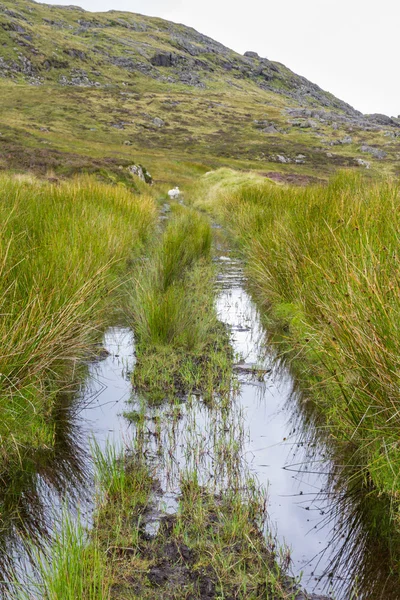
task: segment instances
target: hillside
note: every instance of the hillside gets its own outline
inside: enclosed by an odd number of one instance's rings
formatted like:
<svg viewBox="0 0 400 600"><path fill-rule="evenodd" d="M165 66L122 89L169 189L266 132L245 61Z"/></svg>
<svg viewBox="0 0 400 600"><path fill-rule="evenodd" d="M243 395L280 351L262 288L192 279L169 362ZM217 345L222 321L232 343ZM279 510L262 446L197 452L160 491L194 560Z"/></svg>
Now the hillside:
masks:
<svg viewBox="0 0 400 600"><path fill-rule="evenodd" d="M81 170L98 170L112 177L122 177L120 168L131 164L134 159L144 163L160 179L173 180L175 167L181 176L223 165L255 169L276 179L300 182L327 177L339 167L358 167L372 174L383 171L397 174L400 154L400 120L382 115L364 115L281 64L262 58L250 51L243 56L188 27L159 19L113 11L95 15L77 7L50 6L27 0L3 0L0 4L0 90L2 101L0 124L0 167L4 169L32 169L43 174L51 170L61 175Z"/></svg>

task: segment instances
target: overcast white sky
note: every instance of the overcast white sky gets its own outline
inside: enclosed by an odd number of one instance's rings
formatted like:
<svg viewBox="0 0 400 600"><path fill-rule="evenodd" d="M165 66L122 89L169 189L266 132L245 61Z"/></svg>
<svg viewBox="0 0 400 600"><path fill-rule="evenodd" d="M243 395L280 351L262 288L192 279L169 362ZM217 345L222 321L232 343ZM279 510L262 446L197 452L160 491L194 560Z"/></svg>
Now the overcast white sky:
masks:
<svg viewBox="0 0 400 600"><path fill-rule="evenodd" d="M46 2L50 4L66 5L75 4L92 11L122 10L160 17L191 26L241 53L247 50L253 50L266 57L283 63L297 73L306 77L365 113L378 112L396 116L400 114L400 0L177 0L58 0Z"/></svg>

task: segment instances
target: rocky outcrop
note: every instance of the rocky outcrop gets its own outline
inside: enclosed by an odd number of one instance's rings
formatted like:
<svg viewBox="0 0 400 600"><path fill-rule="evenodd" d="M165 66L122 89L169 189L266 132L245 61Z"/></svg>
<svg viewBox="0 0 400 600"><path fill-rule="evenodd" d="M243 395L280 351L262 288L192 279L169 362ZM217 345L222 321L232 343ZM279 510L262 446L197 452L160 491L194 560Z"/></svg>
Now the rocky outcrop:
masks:
<svg viewBox="0 0 400 600"><path fill-rule="evenodd" d="M259 57L258 53L251 51L246 51L244 54L245 57L258 59Z"/></svg>
<svg viewBox="0 0 400 600"><path fill-rule="evenodd" d="M295 128L309 130L300 133L321 138L322 144L343 145L353 143L357 130L377 132L384 131L387 136L394 139L400 134L400 119L379 114L364 115L307 79L294 73L282 64L274 62L250 49L242 55L191 28L159 19L114 11L94 15L74 6L64 7L39 5L29 0L19 0L17 11L13 0L0 0L0 30L8 42L3 44L7 49L2 58L0 49L0 77L23 80L38 86L45 82L74 87L98 87L115 88L133 84L136 75L145 76L169 86L176 84L201 88L214 87L216 83L243 90L250 84L279 96L279 105L288 104L284 114L288 125L267 120L255 124L256 129L267 135L285 134ZM331 140L323 140L327 125L333 130L344 129L340 134L331 136ZM374 158L382 159L386 151L371 147L367 152ZM274 156L283 153L276 149Z"/></svg>
<svg viewBox="0 0 400 600"><path fill-rule="evenodd" d="M375 158L380 160L384 159L387 155L388 154L384 151L378 148L373 147L368 145L363 145L359 148L361 152L368 153Z"/></svg>
<svg viewBox="0 0 400 600"><path fill-rule="evenodd" d="M127 167L127 171L132 175L137 177L146 183L150 185L152 185L153 181L151 174L147 170L146 168L139 164L139 165L134 164Z"/></svg>
<svg viewBox="0 0 400 600"><path fill-rule="evenodd" d="M152 57L150 61L153 66L162 67L170 67L175 66L173 65L177 63L177 60L175 56L171 53L157 53Z"/></svg>

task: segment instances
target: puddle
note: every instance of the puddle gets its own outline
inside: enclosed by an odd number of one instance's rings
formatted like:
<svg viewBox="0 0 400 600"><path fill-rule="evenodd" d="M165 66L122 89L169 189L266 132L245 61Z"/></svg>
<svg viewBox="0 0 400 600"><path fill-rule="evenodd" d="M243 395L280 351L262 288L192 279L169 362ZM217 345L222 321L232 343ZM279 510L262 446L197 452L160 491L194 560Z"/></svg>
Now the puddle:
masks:
<svg viewBox="0 0 400 600"><path fill-rule="evenodd" d="M268 490L268 503L269 525L275 528L278 540L287 544L291 550L293 576L298 576L303 572L303 583L314 592L327 592L331 583L322 576L329 568L331 555L326 551L330 535L330 526L320 526L322 514L326 509L315 496L326 487L327 479L308 462L307 449L302 450L296 433L291 430L288 402L292 397L293 383L289 373L283 369L277 369L274 356L265 354L265 338L256 308L244 288L242 278L237 276L240 267L232 263L228 277L229 285L224 285L218 300L219 318L230 326L234 348L241 358L240 365L248 365L248 372L242 367L239 372L240 387L239 400L248 436L245 444L246 460L251 470ZM322 457L313 457L317 463L323 461ZM322 577L321 581L317 584L314 579Z"/></svg>
<svg viewBox="0 0 400 600"><path fill-rule="evenodd" d="M374 551L364 542L343 544L344 535L351 534L341 518L342 505L326 491L332 466L304 432L304 420L293 391L293 381L288 371L277 365L273 352L265 350L265 338L257 311L246 291L240 265L224 256L220 263L217 306L219 317L230 329L234 348L238 389L232 396L229 410L211 410L196 396L166 406L147 407L145 433L149 459L160 465L159 476L162 491L156 496L157 506L144 526L148 536L156 535L162 514L176 512L180 477L187 470L196 469L201 482L218 491L243 484L252 473L268 491L269 527L275 531L277 538L291 547L292 575L303 574L302 583L310 592L328 594L333 587L336 599L349 599L347 577L354 579L351 563L353 556L356 567L364 561L373 560ZM109 353L107 357L88 366L86 381L77 393L61 402L54 452L30 476L19 499L28 532L35 532L38 539L56 526L57 514L61 512L61 499L67 499L72 507L79 506L86 523L90 525L93 506L92 465L89 440L94 437L103 450L109 441L121 448L131 446L136 427L122 417L124 410L140 409L140 400L133 396L129 376L135 364L133 335L129 329L111 328L105 335L104 346ZM17 524L11 522L9 531L0 536L4 556L23 555ZM387 577L385 562L373 571L377 590L384 590L383 579ZM360 593L360 598L395 600L398 592L371 595L368 590Z"/></svg>
<svg viewBox="0 0 400 600"><path fill-rule="evenodd" d="M86 369L84 380L79 389L73 392L61 394L52 416L55 426L54 447L29 457L23 465L21 471L13 474L9 481L0 489L0 503L2 514L0 533L0 597L9 598L10 594L7 583L17 574L23 585L32 575L25 541L26 536L39 547L46 547L52 533L59 528L64 505L75 514L79 513L82 522L90 527L94 503L93 468L90 448L93 437L103 450L109 441L122 448L131 438L129 425L122 415L124 405L131 395L130 373L134 365L133 335L130 329L112 328L105 333L104 346L108 352L105 358L89 364Z"/></svg>
<svg viewBox="0 0 400 600"><path fill-rule="evenodd" d="M103 451L108 443L116 444L117 446L128 445L132 437L127 420L123 417L123 413L126 408L126 402L130 399L132 392L130 377L135 364L134 349L134 340L132 330L125 328L111 328L105 334L103 345L109 354L105 359L90 365L89 376L83 393L78 401L80 406L79 418L86 440L95 437L97 443ZM86 450L90 449L86 443Z"/></svg>

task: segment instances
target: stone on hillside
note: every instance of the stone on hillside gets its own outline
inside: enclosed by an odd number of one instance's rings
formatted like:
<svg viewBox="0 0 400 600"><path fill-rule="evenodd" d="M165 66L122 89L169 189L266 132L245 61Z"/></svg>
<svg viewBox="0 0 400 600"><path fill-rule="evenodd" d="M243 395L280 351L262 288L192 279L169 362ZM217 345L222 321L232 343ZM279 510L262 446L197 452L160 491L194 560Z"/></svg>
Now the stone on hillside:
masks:
<svg viewBox="0 0 400 600"><path fill-rule="evenodd" d="M259 54L253 51L246 51L244 54L245 57L252 58L259 58Z"/></svg>
<svg viewBox="0 0 400 600"><path fill-rule="evenodd" d="M80 50L71 48L70 49L66 48L68 49L64 49L63 52L72 58L77 58L81 60L86 60L86 53Z"/></svg>
<svg viewBox="0 0 400 600"><path fill-rule="evenodd" d="M395 118L386 115L375 113L376 114L371 114L365 115L366 119L384 126L398 126L400 125Z"/></svg>
<svg viewBox="0 0 400 600"><path fill-rule="evenodd" d="M268 127L262 129L261 131L264 133L270 134L274 134L279 133L278 129L273 125L269 125Z"/></svg>
<svg viewBox="0 0 400 600"><path fill-rule="evenodd" d="M165 126L165 121L158 117L155 117L153 120L153 124L157 127L161 128L161 127Z"/></svg>
<svg viewBox="0 0 400 600"><path fill-rule="evenodd" d="M365 169L369 169L370 167L370 163L367 161L363 159L359 158L357 158L356 161L358 165L367 168Z"/></svg>
<svg viewBox="0 0 400 600"><path fill-rule="evenodd" d="M381 159L379 160L384 159L387 155L388 154L384 151L374 147L367 145L363 145L360 147L360 151L362 152L371 154L374 158Z"/></svg>
<svg viewBox="0 0 400 600"><path fill-rule="evenodd" d="M343 144L350 144L354 141L353 140L351 136L346 136L340 140L340 143Z"/></svg>
<svg viewBox="0 0 400 600"><path fill-rule="evenodd" d="M318 127L318 123L314 120L313 119L309 119L302 123L301 126L303 128L316 128Z"/></svg>
<svg viewBox="0 0 400 600"><path fill-rule="evenodd" d="M282 155L277 155L276 158L277 161L284 164L292 162L291 161L291 159Z"/></svg>
<svg viewBox="0 0 400 600"><path fill-rule="evenodd" d="M138 165L134 164L127 167L128 172L137 177L146 183L151 185L153 182L151 174L141 165Z"/></svg>

